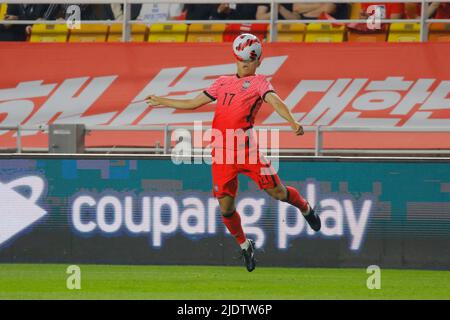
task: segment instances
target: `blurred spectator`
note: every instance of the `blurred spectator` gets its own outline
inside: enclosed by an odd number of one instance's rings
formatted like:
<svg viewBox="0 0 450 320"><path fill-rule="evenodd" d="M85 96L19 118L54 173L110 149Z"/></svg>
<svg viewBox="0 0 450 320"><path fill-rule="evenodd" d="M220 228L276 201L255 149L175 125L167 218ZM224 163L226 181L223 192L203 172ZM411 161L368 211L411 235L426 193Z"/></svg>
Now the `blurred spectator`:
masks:
<svg viewBox="0 0 450 320"><path fill-rule="evenodd" d="M361 3L361 11L360 15L362 19L367 18L375 13L374 10L367 12L370 6L376 6L380 11L380 19L402 19L404 15L405 9L405 5L402 3L386 3L380 2L378 3Z"/></svg>
<svg viewBox="0 0 450 320"><path fill-rule="evenodd" d="M375 18L375 14L376 10L379 10L379 16L377 18L384 19L402 19L405 14L405 7L404 3L387 3L379 2L377 3L361 3L360 19ZM373 33L386 32L387 30L388 24L384 23L378 25L375 19L371 20L371 24L367 23L353 23L347 24L347 28L351 29L357 32L364 32Z"/></svg>
<svg viewBox="0 0 450 320"><path fill-rule="evenodd" d="M421 14L421 4L417 3L405 3L405 8L404 17L407 19L416 19L420 18Z"/></svg>
<svg viewBox="0 0 450 320"><path fill-rule="evenodd" d="M68 4L53 4L49 5L43 18L44 20L67 19L68 17L67 9L71 6L75 5L80 8L81 21L84 20L113 20L114 16L110 5L96 4L81 4L72 3Z"/></svg>
<svg viewBox="0 0 450 320"><path fill-rule="evenodd" d="M111 4L110 8L112 12L115 21L116 20L122 20L123 18L123 4L117 3L113 4ZM142 6L142 4L132 4L130 5L131 9L130 16L131 20L136 20L138 17L140 13Z"/></svg>
<svg viewBox="0 0 450 320"><path fill-rule="evenodd" d="M30 20L45 19L49 18L50 13L48 11L49 5L39 4L8 4L7 11L4 20ZM30 26L24 25L18 25L7 24L3 25L0 25L0 41L25 41L27 37L27 33L30 29Z"/></svg>
<svg viewBox="0 0 450 320"><path fill-rule="evenodd" d="M258 4L241 4L225 3L221 3L217 8L212 17L213 19L236 20L256 20L256 15Z"/></svg>
<svg viewBox="0 0 450 320"><path fill-rule="evenodd" d="M5 20L48 20L67 19L68 17L67 9L72 5L77 5L80 7L81 21L86 20L114 20L114 15L110 5L96 4L42 4L9 4L7 10L5 17ZM25 41L31 33L31 25L9 25L0 25L0 41Z"/></svg>
<svg viewBox="0 0 450 320"><path fill-rule="evenodd" d="M293 12L293 5L292 3L290 4L279 4L278 7L278 20L295 20L300 19L300 14L296 12ZM262 4L264 5L259 5L257 6L256 17L257 20L270 20L271 16L271 5L269 4Z"/></svg>
<svg viewBox="0 0 450 320"><path fill-rule="evenodd" d="M180 17L182 13L183 5L175 3L147 3L143 4L138 16L137 19L140 20L151 21L149 22L159 21L174 20Z"/></svg>
<svg viewBox="0 0 450 320"><path fill-rule="evenodd" d="M115 3L111 4L111 10L113 13L115 21L116 20L122 20L123 16L123 4L118 3Z"/></svg>
<svg viewBox="0 0 450 320"><path fill-rule="evenodd" d="M331 15L336 19L349 19L350 17L351 5L349 4L343 3L342 3L335 4L336 8L333 14Z"/></svg>
<svg viewBox="0 0 450 320"><path fill-rule="evenodd" d="M316 2L318 3L295 3L293 6L293 12L294 12L300 15L300 19L318 19L320 15L324 13L331 15L336 14L337 5L333 3Z"/></svg>
<svg viewBox="0 0 450 320"><path fill-rule="evenodd" d="M85 13L82 9L82 19L91 20L114 20L114 15L111 8L111 5L103 4L95 4L91 5L87 5L85 11ZM83 19L83 12L86 16Z"/></svg>
<svg viewBox="0 0 450 320"><path fill-rule="evenodd" d="M216 14L217 9L218 5L216 4L185 4L183 9L186 13L186 20L210 20L213 15Z"/></svg>
<svg viewBox="0 0 450 320"><path fill-rule="evenodd" d="M428 16L429 18L442 19L450 19L450 3L438 3L434 2L433 4L432 2L428 8Z"/></svg>

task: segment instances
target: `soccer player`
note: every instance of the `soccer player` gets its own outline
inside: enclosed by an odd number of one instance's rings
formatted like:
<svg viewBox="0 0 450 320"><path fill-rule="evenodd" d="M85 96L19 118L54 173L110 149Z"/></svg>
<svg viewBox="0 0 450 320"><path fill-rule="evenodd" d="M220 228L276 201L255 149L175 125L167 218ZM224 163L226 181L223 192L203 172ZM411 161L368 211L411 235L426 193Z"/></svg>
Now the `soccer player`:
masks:
<svg viewBox="0 0 450 320"><path fill-rule="evenodd" d="M222 133L224 138L220 143L213 142L212 162L213 193L219 202L223 222L232 235L240 246L246 267L249 272L253 271L256 265L254 251L254 240L247 239L242 227L240 215L236 210L235 202L238 186L238 173L245 174L255 181L259 187L269 194L274 199L288 203L298 208L312 229L316 231L320 231L321 225L320 218L309 204L300 194L297 189L291 186L285 186L281 181L270 162L260 152L252 137L247 135L236 154L232 154L230 162L227 152L231 150L235 151L237 147L228 148L229 139L239 139L239 134L230 136L228 131L247 132L253 127L255 116L264 101L273 107L279 115L289 123L295 135L304 135L303 127L294 118L282 99L278 96L265 76L254 74L261 63L262 46L257 37L251 34L242 34L233 41L233 48L237 66L237 74L230 76L221 76L207 89L192 99L177 100L151 95L146 98L148 104L154 106L166 106L181 109L195 109L213 101L217 101L212 128ZM240 149L244 151L245 161L238 161ZM249 161L250 156L256 152L258 161Z"/></svg>

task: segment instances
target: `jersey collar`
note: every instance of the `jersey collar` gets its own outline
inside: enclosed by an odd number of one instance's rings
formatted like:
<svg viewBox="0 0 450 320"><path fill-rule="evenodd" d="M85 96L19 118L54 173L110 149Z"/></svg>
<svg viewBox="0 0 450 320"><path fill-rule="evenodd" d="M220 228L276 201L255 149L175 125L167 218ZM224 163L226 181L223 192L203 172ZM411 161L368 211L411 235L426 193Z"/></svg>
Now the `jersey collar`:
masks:
<svg viewBox="0 0 450 320"><path fill-rule="evenodd" d="M240 77L236 72L235 76L239 79L240 79L251 77L256 75L250 75L242 77Z"/></svg>

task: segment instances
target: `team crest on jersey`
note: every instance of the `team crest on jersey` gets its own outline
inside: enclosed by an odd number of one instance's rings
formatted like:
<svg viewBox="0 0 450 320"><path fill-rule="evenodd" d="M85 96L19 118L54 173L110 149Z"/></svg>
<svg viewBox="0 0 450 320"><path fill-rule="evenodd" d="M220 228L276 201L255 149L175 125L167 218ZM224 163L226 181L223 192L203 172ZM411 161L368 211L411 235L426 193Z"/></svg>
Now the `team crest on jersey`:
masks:
<svg viewBox="0 0 450 320"><path fill-rule="evenodd" d="M246 80L246 82L245 80L242 86L243 89L245 90L249 88L250 86L250 81Z"/></svg>

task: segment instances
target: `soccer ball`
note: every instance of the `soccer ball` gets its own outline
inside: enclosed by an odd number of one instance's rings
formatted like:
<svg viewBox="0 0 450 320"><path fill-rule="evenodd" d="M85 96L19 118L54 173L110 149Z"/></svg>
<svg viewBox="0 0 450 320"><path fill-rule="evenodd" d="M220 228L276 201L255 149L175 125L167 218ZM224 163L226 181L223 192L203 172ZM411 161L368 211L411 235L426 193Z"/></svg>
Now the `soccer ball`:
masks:
<svg viewBox="0 0 450 320"><path fill-rule="evenodd" d="M248 60L254 60L259 59L262 53L262 45L257 37L248 33L238 35L233 42L233 51L236 58L241 61Z"/></svg>

